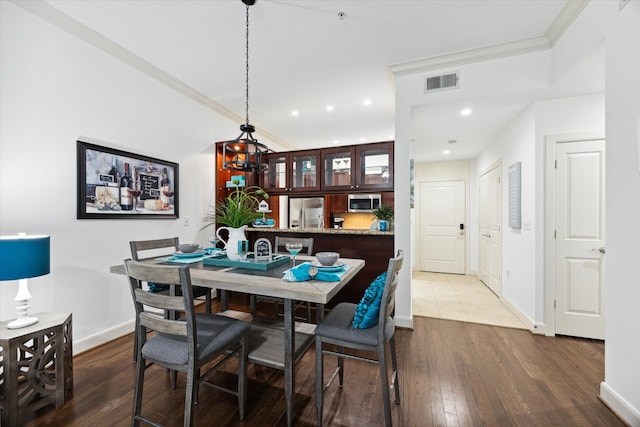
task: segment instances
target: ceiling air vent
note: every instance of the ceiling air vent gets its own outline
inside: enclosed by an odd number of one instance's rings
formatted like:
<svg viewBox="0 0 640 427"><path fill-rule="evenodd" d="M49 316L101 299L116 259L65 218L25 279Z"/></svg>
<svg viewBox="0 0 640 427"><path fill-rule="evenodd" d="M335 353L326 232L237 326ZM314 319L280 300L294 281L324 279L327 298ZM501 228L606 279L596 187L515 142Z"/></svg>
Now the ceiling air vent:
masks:
<svg viewBox="0 0 640 427"><path fill-rule="evenodd" d="M454 72L456 73L451 73L442 75L426 77L425 82L424 93L446 89L451 89L459 87L459 77L458 72Z"/></svg>

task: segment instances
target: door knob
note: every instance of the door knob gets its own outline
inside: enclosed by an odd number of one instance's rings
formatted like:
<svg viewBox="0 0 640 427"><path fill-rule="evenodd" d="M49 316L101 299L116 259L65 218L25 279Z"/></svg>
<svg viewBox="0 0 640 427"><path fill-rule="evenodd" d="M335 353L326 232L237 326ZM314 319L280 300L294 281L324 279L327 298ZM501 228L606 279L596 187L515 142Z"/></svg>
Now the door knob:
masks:
<svg viewBox="0 0 640 427"><path fill-rule="evenodd" d="M596 251L596 250L600 252L601 254L605 254L606 252L606 247L601 247L597 248L593 248L592 251Z"/></svg>

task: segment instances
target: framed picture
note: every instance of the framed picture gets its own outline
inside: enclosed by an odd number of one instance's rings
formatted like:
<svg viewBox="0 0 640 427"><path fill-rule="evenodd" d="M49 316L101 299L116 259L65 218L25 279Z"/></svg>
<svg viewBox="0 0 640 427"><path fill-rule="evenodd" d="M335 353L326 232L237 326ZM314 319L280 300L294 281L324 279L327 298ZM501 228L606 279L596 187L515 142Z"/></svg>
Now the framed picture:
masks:
<svg viewBox="0 0 640 427"><path fill-rule="evenodd" d="M77 219L156 218L175 219L179 217L179 165L175 163L102 146L78 140L77 145Z"/></svg>

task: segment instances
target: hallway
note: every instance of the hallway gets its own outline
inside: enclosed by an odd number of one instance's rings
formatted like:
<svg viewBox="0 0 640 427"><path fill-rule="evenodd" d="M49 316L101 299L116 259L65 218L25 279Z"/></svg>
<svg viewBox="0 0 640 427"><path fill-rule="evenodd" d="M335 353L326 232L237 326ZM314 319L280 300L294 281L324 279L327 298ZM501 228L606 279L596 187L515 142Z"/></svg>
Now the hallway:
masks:
<svg viewBox="0 0 640 427"><path fill-rule="evenodd" d="M496 295L475 276L469 275L461 275L414 271L412 279L413 298L412 300L413 314L417 316L438 318L522 329L526 329L525 325L502 303Z"/></svg>

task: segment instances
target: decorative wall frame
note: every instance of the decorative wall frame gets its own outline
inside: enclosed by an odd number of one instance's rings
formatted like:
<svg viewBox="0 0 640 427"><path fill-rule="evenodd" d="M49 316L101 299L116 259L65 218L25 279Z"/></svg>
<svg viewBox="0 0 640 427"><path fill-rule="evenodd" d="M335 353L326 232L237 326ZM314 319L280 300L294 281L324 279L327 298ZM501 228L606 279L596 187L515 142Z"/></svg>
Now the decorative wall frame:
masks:
<svg viewBox="0 0 640 427"><path fill-rule="evenodd" d="M77 219L164 218L162 219L175 219L179 217L179 165L176 163L77 140Z"/></svg>
<svg viewBox="0 0 640 427"><path fill-rule="evenodd" d="M509 166L508 172L509 217L509 227L516 229L521 229L521 162L517 162Z"/></svg>

